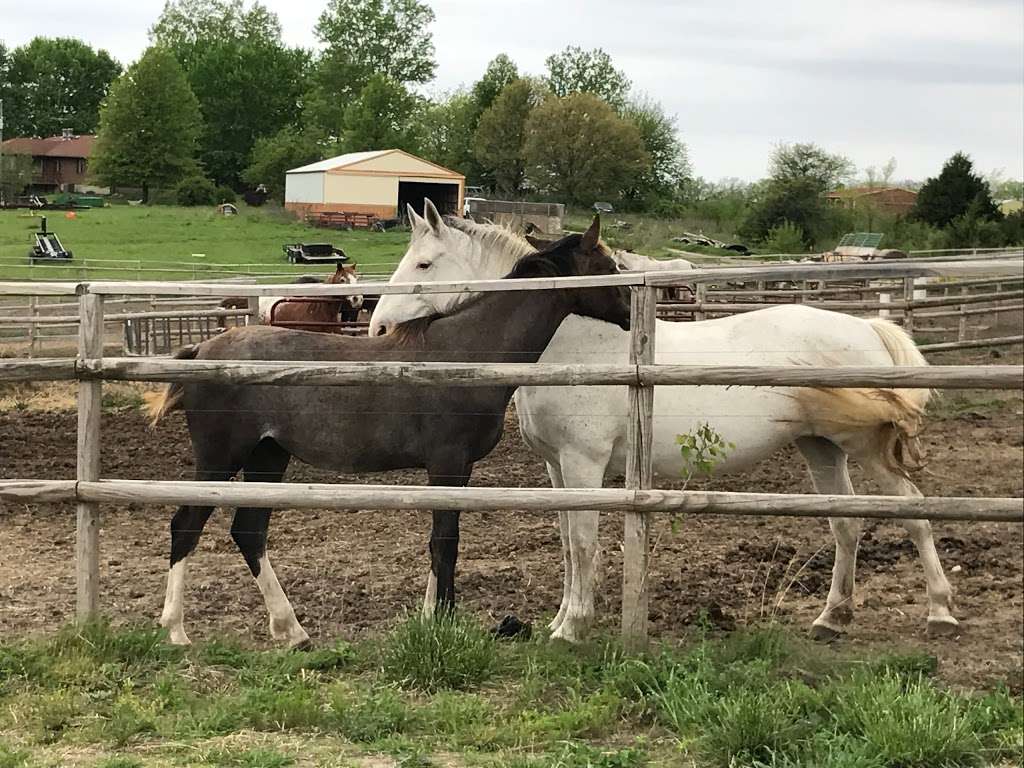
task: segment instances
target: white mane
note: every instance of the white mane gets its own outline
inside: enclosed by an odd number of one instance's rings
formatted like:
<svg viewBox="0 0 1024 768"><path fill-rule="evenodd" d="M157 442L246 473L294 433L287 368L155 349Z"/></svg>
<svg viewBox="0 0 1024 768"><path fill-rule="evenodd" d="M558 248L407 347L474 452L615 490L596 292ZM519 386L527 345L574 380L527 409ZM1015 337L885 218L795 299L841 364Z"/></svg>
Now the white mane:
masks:
<svg viewBox="0 0 1024 768"><path fill-rule="evenodd" d="M481 224L467 219L449 218L447 225L467 235L479 245L481 257L500 262L501 273L506 273L512 270L518 260L536 250L525 238L506 227L493 224Z"/></svg>

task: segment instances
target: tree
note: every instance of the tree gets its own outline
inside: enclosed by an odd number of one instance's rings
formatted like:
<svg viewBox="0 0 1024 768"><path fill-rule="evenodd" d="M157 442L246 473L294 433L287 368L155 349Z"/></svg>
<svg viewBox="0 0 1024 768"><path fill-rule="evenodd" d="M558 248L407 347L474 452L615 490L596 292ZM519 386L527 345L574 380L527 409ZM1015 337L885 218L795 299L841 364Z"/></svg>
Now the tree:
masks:
<svg viewBox="0 0 1024 768"><path fill-rule="evenodd" d="M865 174L867 185L872 188L880 185L889 186L897 166L897 162L895 157L890 157L880 169L873 166L869 166L865 168Z"/></svg>
<svg viewBox="0 0 1024 768"><path fill-rule="evenodd" d="M827 214L819 181L810 176L769 181L759 198L751 207L745 220L739 230L740 234L755 241L762 241L770 237L775 228L788 224L800 229L805 245L813 245L816 236L822 229Z"/></svg>
<svg viewBox="0 0 1024 768"><path fill-rule="evenodd" d="M172 186L185 177L197 172L195 152L202 126L199 105L178 62L169 50L154 45L113 84L100 116L100 128L92 159L92 171L106 185L141 186L144 200L148 201L149 191L152 186Z"/></svg>
<svg viewBox="0 0 1024 768"><path fill-rule="evenodd" d="M305 131L292 127L286 127L273 136L258 139L253 148L250 161L242 175L243 181L253 187L264 183L270 196L280 202L284 199L286 171L323 159L323 151L317 137L309 131Z"/></svg>
<svg viewBox="0 0 1024 768"><path fill-rule="evenodd" d="M185 71L190 85L200 104L205 129L200 141L200 158L207 171L217 182L237 187L256 140L261 137L273 135L284 127L298 123L300 98L306 85L308 54L298 49L289 49L282 43L280 24L276 16L258 3L246 10L241 0L175 0L166 5L163 13L151 32L152 39L171 50Z"/></svg>
<svg viewBox="0 0 1024 768"><path fill-rule="evenodd" d="M957 151L944 165L938 177L928 179L919 191L915 206L911 214L914 218L940 228L946 227L955 219L966 214L974 205L972 215L980 219L991 220L999 218L999 213L992 199L988 185L982 177L974 172L972 162L966 154Z"/></svg>
<svg viewBox="0 0 1024 768"><path fill-rule="evenodd" d="M559 99L549 99L534 109L528 118L524 151L528 176L539 188L553 192L574 203L590 203L601 198L616 197L624 190L635 185L637 179L649 168L650 158L644 150L639 130L630 122L618 116L610 106L595 95L588 93L575 93Z"/></svg>
<svg viewBox="0 0 1024 768"><path fill-rule="evenodd" d="M563 52L549 56L545 61L548 71L548 83L553 93L560 97L564 97L574 93L590 93L596 95L618 110L624 105L631 83L624 72L615 68L609 55L601 48L587 50L574 46L569 46Z"/></svg>
<svg viewBox="0 0 1024 768"><path fill-rule="evenodd" d="M420 113L418 133L422 152L433 161L461 173L471 180L478 180L480 166L473 154L473 141L479 117L475 99L468 91L460 90L445 96L433 103L427 104Z"/></svg>
<svg viewBox="0 0 1024 768"><path fill-rule="evenodd" d="M4 153L0 159L0 201L10 201L22 194L31 182L33 173L33 160L31 156L26 154L20 154Z"/></svg>
<svg viewBox="0 0 1024 768"><path fill-rule="evenodd" d="M650 159L649 167L638 177L632 196L638 198L670 198L674 196L690 172L685 146L678 138L675 118L666 115L660 104L646 95L639 95L626 104L621 116L633 123L639 131L644 148Z"/></svg>
<svg viewBox="0 0 1024 768"><path fill-rule="evenodd" d="M475 83L472 89L472 97L475 102L478 112L478 116L491 106L503 90L511 83L519 78L518 68L511 58L502 52L489 62L481 79Z"/></svg>
<svg viewBox="0 0 1024 768"><path fill-rule="evenodd" d="M5 118L7 134L18 136L56 136L66 127L79 134L95 132L97 126L99 107L112 82L121 73L121 66L104 50L95 50L77 39L36 37L26 45L13 50L6 58L6 68L0 90L5 102Z"/></svg>
<svg viewBox="0 0 1024 768"><path fill-rule="evenodd" d="M528 79L520 79L512 82L501 92L490 107L481 115L473 141L473 152L482 169L484 178L505 194L517 194L522 186L525 172L524 145L527 121L532 111L542 100L542 90L537 83Z"/></svg>
<svg viewBox="0 0 1024 768"><path fill-rule="evenodd" d="M769 169L771 179L775 181L807 181L815 185L822 193L835 187L838 183L851 177L855 170L853 163L842 155L832 154L812 143L798 143L790 144L780 143L772 152Z"/></svg>
<svg viewBox="0 0 1024 768"><path fill-rule="evenodd" d="M349 105L345 112L343 145L345 152L397 148L412 152L419 151L415 117L420 105L417 99L400 84L378 73L372 76L356 100Z"/></svg>
<svg viewBox="0 0 1024 768"><path fill-rule="evenodd" d="M316 28L317 37L327 46L328 55L347 65L349 74L360 90L375 73L401 84L426 83L433 79L435 68L433 40L428 27L434 20L434 11L420 0L329 0L327 8L320 16Z"/></svg>

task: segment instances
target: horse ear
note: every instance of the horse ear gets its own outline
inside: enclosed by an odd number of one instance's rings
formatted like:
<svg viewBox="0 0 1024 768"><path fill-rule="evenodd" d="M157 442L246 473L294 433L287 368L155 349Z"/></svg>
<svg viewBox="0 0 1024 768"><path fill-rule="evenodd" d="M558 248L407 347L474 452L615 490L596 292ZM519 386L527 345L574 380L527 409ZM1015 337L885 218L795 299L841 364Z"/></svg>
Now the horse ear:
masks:
<svg viewBox="0 0 1024 768"><path fill-rule="evenodd" d="M597 247L600 239L600 215L596 213L592 223L582 237L581 246L582 250L588 252Z"/></svg>
<svg viewBox="0 0 1024 768"><path fill-rule="evenodd" d="M424 198L424 210L426 223L433 230L435 234L440 234L445 226L441 215L433 203L429 198Z"/></svg>
<svg viewBox="0 0 1024 768"><path fill-rule="evenodd" d="M524 235L526 241L534 248L539 251L545 250L551 243L541 238L535 237L531 235Z"/></svg>
<svg viewBox="0 0 1024 768"><path fill-rule="evenodd" d="M414 232L421 227L424 222L423 218L418 214L411 204L407 203L407 215L410 226Z"/></svg>

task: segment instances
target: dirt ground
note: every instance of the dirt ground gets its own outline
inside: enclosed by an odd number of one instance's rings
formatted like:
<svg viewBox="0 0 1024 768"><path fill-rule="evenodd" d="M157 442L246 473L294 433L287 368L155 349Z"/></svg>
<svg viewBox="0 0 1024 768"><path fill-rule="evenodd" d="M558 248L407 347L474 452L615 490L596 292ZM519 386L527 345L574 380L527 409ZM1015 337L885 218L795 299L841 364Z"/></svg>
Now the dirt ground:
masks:
<svg viewBox="0 0 1024 768"><path fill-rule="evenodd" d="M958 638L926 639L924 579L912 544L894 524L869 523L860 549L855 622L843 645L891 650L922 649L939 657L941 674L953 684L983 687L1003 682L1020 691L1024 648L1024 541L1021 526L1002 524L936 523L936 545L954 588L962 632ZM832 540L826 520L696 517L675 522L662 518L654 524L650 598L652 635L663 640L685 637L704 616L722 627L772 620L802 631L823 606L832 566ZM428 518L413 512L276 512L269 541L276 569L303 623L317 644L377 631L420 604L425 580ZM462 604L481 616L497 619L509 612L533 622L545 622L558 607L562 583L559 537L555 515L514 512L464 514L457 586ZM939 400L924 437L929 464L914 478L926 496L1024 496L1024 403L1018 393L949 393ZM72 505L0 506L0 633L5 637L48 632L73 615L74 509ZM101 539L102 610L117 622L150 620L160 614L167 563L169 508L130 507L103 508ZM191 567L185 624L193 640L232 634L258 646L271 645L263 603L228 534L229 514L214 515ZM103 415L103 477L191 480L191 453L183 417L176 413L152 431L135 408L120 408ZM75 474L75 412L27 407L0 412L0 478L73 479ZM512 415L500 446L475 468L474 486L547 486L543 464L523 447ZM743 475L690 485L718 490L773 492L811 492L802 463L792 450L784 450ZM621 574L621 519L607 514L602 520L603 580L598 603L599 623L613 629L617 621ZM339 477L293 462L287 481L424 483L424 473L413 471ZM986 350L933 359L933 363L1021 363L1018 351L993 361ZM868 490L854 470L855 486Z"/></svg>

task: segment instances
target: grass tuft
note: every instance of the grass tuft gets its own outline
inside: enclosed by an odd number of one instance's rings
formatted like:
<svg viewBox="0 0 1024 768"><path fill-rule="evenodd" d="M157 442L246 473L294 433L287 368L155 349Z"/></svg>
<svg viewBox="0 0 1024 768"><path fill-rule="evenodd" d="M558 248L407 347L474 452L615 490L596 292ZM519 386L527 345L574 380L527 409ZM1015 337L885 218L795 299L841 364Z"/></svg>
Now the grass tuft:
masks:
<svg viewBox="0 0 1024 768"><path fill-rule="evenodd" d="M385 677L404 687L430 692L442 690L469 690L478 687L492 677L498 666L497 648L492 636L473 619L456 613L444 613L432 619L412 616L390 633L384 642L382 668Z"/></svg>

